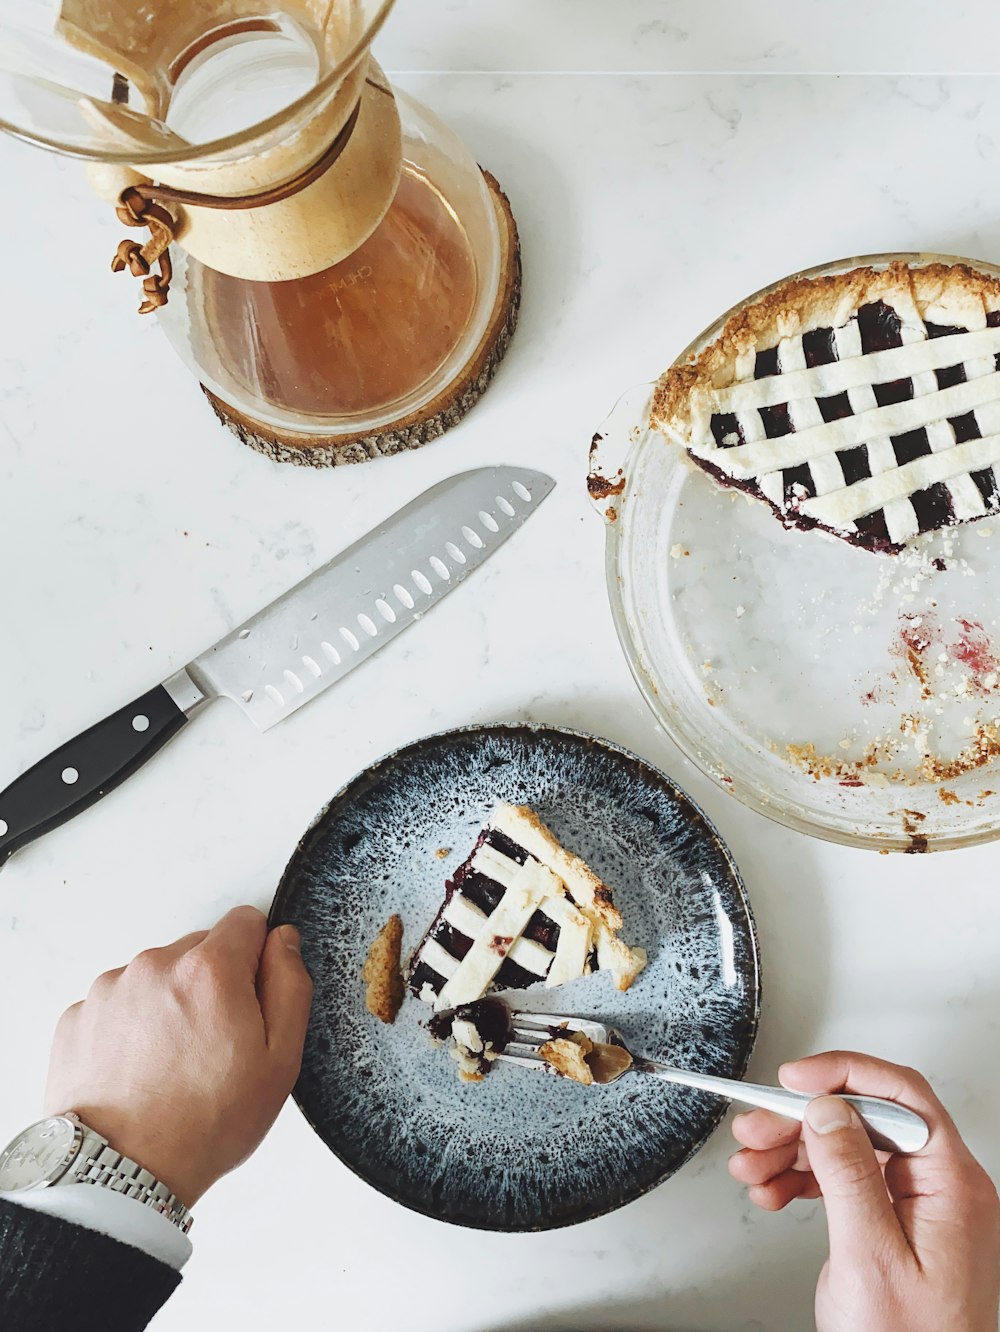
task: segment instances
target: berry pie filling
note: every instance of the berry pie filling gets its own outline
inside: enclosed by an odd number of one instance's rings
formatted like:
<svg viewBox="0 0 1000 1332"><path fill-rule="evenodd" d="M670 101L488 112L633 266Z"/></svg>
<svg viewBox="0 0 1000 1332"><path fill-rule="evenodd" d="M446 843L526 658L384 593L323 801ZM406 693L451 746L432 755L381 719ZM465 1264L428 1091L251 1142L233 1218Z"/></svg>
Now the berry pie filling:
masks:
<svg viewBox="0 0 1000 1332"><path fill-rule="evenodd" d="M462 1005L453 1011L435 1014L428 1023L428 1031L437 1042L449 1043L449 1052L459 1065L459 1077L466 1081L478 1081L489 1072L493 1061L502 1053L513 1038L510 1010L501 999L483 999L470 1004Z"/></svg>

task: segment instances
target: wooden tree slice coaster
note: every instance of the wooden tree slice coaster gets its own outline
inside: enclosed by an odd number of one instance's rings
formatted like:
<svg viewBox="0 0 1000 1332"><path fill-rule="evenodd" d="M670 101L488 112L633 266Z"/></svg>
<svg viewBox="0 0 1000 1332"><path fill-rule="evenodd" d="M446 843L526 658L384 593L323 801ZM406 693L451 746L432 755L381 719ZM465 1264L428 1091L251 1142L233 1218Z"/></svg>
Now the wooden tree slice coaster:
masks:
<svg viewBox="0 0 1000 1332"><path fill-rule="evenodd" d="M460 376L443 392L415 412L383 427L378 433L320 437L292 431L277 431L232 407L201 385L218 419L232 431L240 441L277 462L316 467L329 467L387 456L419 447L440 436L464 417L486 390L505 354L517 324L521 295L522 273L520 243L516 224L508 199L491 173L482 169L497 216L501 244L500 281L490 322L479 344Z"/></svg>

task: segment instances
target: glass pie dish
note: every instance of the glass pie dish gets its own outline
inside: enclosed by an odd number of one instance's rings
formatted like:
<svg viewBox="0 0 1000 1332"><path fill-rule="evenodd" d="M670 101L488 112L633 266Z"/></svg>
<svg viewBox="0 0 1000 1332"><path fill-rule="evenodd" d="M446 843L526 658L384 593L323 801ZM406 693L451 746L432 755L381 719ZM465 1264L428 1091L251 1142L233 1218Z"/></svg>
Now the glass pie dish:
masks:
<svg viewBox="0 0 1000 1332"><path fill-rule="evenodd" d="M1000 516L920 535L899 554L872 553L818 531L787 530L760 500L721 486L649 424L653 384L629 389L597 431L591 449L589 491L607 527L606 569L613 617L627 660L646 701L669 736L703 772L749 807L799 831L854 846L915 852L953 848L994 839L1000 829ZM819 277L902 260L911 266L961 263L995 278L997 265L933 254L881 254L846 259L786 277L729 309L685 349L674 364L685 364L717 338L731 317L793 279Z"/></svg>

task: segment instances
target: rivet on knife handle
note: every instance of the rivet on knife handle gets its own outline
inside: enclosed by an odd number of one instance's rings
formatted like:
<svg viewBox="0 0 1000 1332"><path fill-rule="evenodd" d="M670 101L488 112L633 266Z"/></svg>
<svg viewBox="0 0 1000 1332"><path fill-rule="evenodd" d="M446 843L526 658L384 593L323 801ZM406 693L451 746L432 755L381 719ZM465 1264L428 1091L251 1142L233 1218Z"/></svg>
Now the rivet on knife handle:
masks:
<svg viewBox="0 0 1000 1332"><path fill-rule="evenodd" d="M21 847L80 813L129 777L183 727L188 718L163 685L159 686L94 726L38 762L0 794L0 866Z"/></svg>

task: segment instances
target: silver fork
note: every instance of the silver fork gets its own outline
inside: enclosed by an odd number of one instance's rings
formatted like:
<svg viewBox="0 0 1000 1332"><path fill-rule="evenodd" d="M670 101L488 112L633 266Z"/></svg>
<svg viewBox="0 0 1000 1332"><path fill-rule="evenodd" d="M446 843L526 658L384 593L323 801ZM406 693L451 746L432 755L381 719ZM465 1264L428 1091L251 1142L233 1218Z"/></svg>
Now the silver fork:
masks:
<svg viewBox="0 0 1000 1332"><path fill-rule="evenodd" d="M540 1056L539 1049L546 1042L574 1032L581 1032L596 1044L616 1047L630 1056L631 1064L609 1070L607 1076L594 1079L608 1086L630 1072L647 1074L675 1084L709 1092L729 1100L769 1110L802 1123L806 1106L815 1097L784 1089L689 1071L636 1055L628 1047L620 1031L597 1021L560 1015L511 1012L514 1038L498 1058L504 1061L554 1074L556 1070ZM877 1149L893 1153L912 1153L922 1150L929 1138L929 1128L921 1117L901 1105L877 1098L847 1094L839 1095L857 1111L873 1144Z"/></svg>

